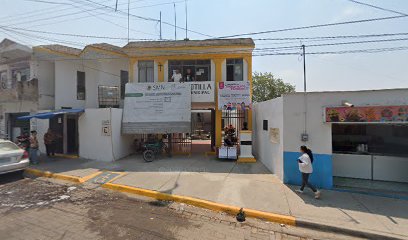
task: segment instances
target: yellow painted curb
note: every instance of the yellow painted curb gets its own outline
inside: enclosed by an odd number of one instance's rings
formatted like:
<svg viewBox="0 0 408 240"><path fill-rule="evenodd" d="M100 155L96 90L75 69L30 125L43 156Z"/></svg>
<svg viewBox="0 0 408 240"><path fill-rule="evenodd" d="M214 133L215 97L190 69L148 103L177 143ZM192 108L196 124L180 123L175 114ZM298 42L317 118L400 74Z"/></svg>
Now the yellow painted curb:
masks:
<svg viewBox="0 0 408 240"><path fill-rule="evenodd" d="M179 202L191 205L216 211L223 212L233 215L235 215L239 212L240 208L235 206L226 205L205 200L184 196L168 194L146 189L132 187L118 184L111 183L107 183L102 185L103 188L110 189L116 191L135 194L144 196L149 197L160 200ZM296 219L291 216L277 214L266 212L259 211L251 209L244 209L247 216L273 222L282 223L288 225L296 226Z"/></svg>
<svg viewBox="0 0 408 240"><path fill-rule="evenodd" d="M239 157L237 161L239 163L256 163L256 159L251 157L245 158L241 158Z"/></svg>
<svg viewBox="0 0 408 240"><path fill-rule="evenodd" d="M35 169L30 169L30 168L25 170L25 173L36 176L40 177L44 177L57 179L61 180L70 181L76 183L81 183L81 178L62 174L58 174L47 171L43 171Z"/></svg>
<svg viewBox="0 0 408 240"><path fill-rule="evenodd" d="M78 159L79 157L78 155L74 155L60 154L55 154L55 157L65 158L72 159Z"/></svg>
<svg viewBox="0 0 408 240"><path fill-rule="evenodd" d="M216 152L205 152L205 156L216 156Z"/></svg>

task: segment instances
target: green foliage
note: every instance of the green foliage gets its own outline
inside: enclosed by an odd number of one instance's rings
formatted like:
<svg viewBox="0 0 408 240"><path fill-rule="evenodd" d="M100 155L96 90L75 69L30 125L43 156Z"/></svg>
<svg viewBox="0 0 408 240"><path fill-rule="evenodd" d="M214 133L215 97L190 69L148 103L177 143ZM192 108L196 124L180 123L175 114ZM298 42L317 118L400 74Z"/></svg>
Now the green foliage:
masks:
<svg viewBox="0 0 408 240"><path fill-rule="evenodd" d="M295 86L291 84L283 82L283 79L275 78L272 73L268 72L263 73L255 72L253 74L253 102L260 102L265 101L279 97L283 94L288 93L295 92Z"/></svg>

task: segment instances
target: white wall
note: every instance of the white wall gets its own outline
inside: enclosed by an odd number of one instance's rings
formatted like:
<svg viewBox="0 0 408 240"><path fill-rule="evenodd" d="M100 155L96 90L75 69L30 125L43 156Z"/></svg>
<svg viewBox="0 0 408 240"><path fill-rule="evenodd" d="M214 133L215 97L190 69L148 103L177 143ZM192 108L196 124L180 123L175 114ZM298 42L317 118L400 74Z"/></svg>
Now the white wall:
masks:
<svg viewBox="0 0 408 240"><path fill-rule="evenodd" d="M55 66L54 62L42 61L34 61L32 65L34 69L33 70L33 77L38 78L39 104L39 110L46 110L55 108Z"/></svg>
<svg viewBox="0 0 408 240"><path fill-rule="evenodd" d="M112 113L111 115L112 119L112 138L114 145L113 153L115 161L116 160L117 160L133 153L134 149L133 148L133 142L134 138L133 135L121 135L122 117L123 109L117 109L113 108L111 109Z"/></svg>
<svg viewBox="0 0 408 240"><path fill-rule="evenodd" d="M100 60L84 61L83 63L80 61L57 61L55 64L55 77L56 81L55 86L55 93L56 97L55 102L55 108L58 109L62 107L83 108L95 108L99 107L98 102L98 85L112 86L116 86L120 87L120 70L128 71L128 60L126 59L115 60L109 59L102 59ZM77 100L77 71L85 71L86 93L86 100Z"/></svg>
<svg viewBox="0 0 408 240"><path fill-rule="evenodd" d="M307 132L309 135L309 140L306 144L316 153L327 154L332 154L331 125L323 122L324 118L324 108L331 106L341 106L343 101L348 101L356 106L408 105L408 89L394 89L392 90L375 90L347 92L316 92L308 93L306 97L307 121ZM296 93L292 94L284 95L283 101L285 129L284 136L284 151L299 152L299 146L305 144L300 137L304 130L304 120L305 98L303 93Z"/></svg>
<svg viewBox="0 0 408 240"><path fill-rule="evenodd" d="M254 104L254 109L253 120L254 124L253 135L253 150L255 157L263 163L271 172L275 174L281 179L283 179L283 134L284 130L283 115L283 98L276 98L276 99ZM272 143L270 140L270 128L279 128L279 143ZM268 120L268 131L263 130L263 120Z"/></svg>
<svg viewBox="0 0 408 240"><path fill-rule="evenodd" d="M130 136L121 135L122 109L106 109L86 109L84 113L78 118L79 134L79 156L84 158L107 162L117 160L130 154L132 150L132 142L133 138ZM111 121L111 136L102 136L102 121Z"/></svg>

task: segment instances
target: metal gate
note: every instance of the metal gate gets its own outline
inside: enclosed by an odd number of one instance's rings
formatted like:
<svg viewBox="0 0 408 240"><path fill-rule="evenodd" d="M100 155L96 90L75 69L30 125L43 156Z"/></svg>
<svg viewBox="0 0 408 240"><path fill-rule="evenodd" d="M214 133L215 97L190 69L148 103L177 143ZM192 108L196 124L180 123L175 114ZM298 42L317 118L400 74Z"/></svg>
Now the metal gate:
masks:
<svg viewBox="0 0 408 240"><path fill-rule="evenodd" d="M224 131L225 127L227 127L231 125L235 128L236 133L236 137L238 137L240 133L240 131L243 127L244 126L244 122L247 122L247 115L245 110L223 110L222 113L222 127L223 131L222 142L224 142Z"/></svg>

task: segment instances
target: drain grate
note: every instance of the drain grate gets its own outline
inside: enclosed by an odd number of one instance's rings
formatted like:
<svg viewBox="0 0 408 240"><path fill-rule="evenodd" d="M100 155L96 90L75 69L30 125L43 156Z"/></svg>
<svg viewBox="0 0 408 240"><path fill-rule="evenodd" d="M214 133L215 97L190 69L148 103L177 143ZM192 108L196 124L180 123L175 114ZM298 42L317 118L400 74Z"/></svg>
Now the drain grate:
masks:
<svg viewBox="0 0 408 240"><path fill-rule="evenodd" d="M101 184L101 185L106 183L110 181L114 178L121 175L120 173L116 173L107 171L108 172L104 172L96 176L95 177L90 179L89 182L91 182L95 184Z"/></svg>

